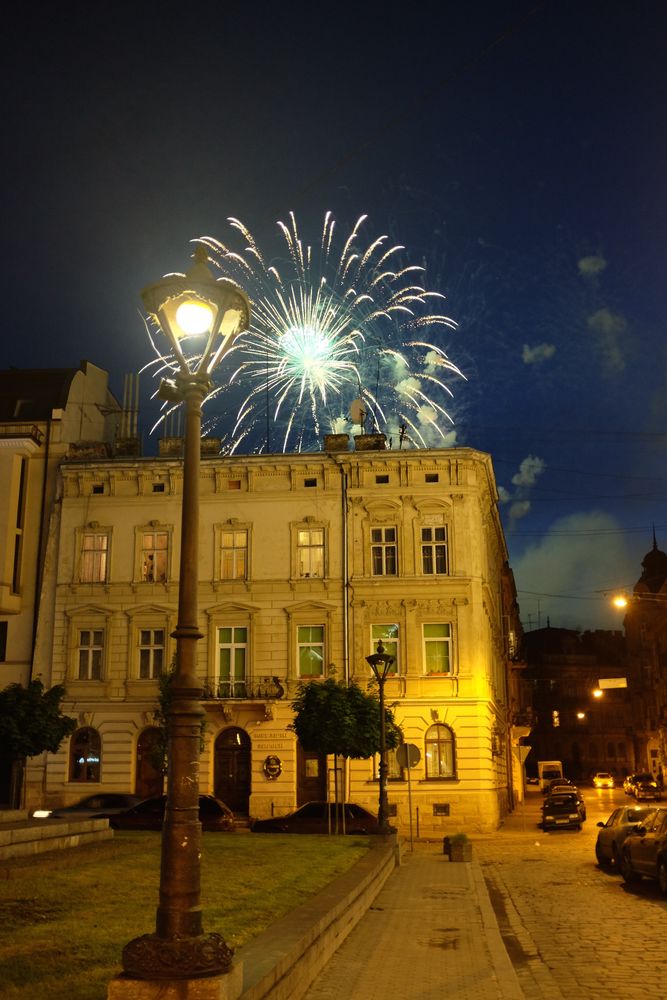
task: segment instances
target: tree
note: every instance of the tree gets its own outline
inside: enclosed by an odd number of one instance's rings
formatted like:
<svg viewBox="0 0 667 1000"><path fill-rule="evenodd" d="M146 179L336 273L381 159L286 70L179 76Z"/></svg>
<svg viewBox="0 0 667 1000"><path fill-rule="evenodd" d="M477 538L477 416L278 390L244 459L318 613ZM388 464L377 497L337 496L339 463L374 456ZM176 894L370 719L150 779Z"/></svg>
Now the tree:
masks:
<svg viewBox="0 0 667 1000"><path fill-rule="evenodd" d="M330 678L321 682L308 682L300 684L293 706L295 717L290 727L296 734L303 748L308 751L359 759L365 759L380 751L380 703L374 692L364 691L355 683L348 685ZM392 749L400 744L401 734L390 710L385 709L387 749Z"/></svg>
<svg viewBox="0 0 667 1000"><path fill-rule="evenodd" d="M66 692L62 685L56 685L47 691L39 679L34 679L25 687L18 683L12 683L0 692L0 747L15 761L39 755L45 751L56 753L64 739L77 728L76 720L62 714L61 704Z"/></svg>

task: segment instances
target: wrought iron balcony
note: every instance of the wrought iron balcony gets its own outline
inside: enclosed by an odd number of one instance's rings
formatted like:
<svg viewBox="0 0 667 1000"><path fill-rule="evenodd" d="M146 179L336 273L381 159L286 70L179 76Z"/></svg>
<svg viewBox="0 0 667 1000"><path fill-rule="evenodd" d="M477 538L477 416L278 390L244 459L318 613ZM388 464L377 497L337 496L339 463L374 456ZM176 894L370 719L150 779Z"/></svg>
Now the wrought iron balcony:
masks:
<svg viewBox="0 0 667 1000"><path fill-rule="evenodd" d="M266 676L253 681L247 680L229 679L221 680L213 688L209 683L205 684L203 697L208 700L277 700L283 697L285 693L285 687L279 678L274 676Z"/></svg>

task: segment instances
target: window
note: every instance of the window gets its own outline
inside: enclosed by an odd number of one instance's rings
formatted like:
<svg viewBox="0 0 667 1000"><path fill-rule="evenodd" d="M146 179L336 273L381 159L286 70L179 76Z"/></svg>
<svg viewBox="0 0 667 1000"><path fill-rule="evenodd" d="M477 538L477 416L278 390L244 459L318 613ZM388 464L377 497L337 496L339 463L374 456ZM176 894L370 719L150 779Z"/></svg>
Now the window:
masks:
<svg viewBox="0 0 667 1000"><path fill-rule="evenodd" d="M139 629L139 679L156 679L162 674L164 664L165 644L165 629Z"/></svg>
<svg viewBox="0 0 667 1000"><path fill-rule="evenodd" d="M167 580L168 533L164 531L147 531L142 533L141 564L141 578L144 582L155 583L161 583Z"/></svg>
<svg viewBox="0 0 667 1000"><path fill-rule="evenodd" d="M447 574L448 570L447 557L447 542L446 527L422 527L421 534L422 570L425 575L442 574Z"/></svg>
<svg viewBox="0 0 667 1000"><path fill-rule="evenodd" d="M152 493L165 493L165 484L161 482L156 482L152 484Z"/></svg>
<svg viewBox="0 0 667 1000"><path fill-rule="evenodd" d="M79 581L87 583L104 583L107 579L108 553L108 544L109 540L108 533L102 532L84 532L82 539L82 548Z"/></svg>
<svg viewBox="0 0 667 1000"><path fill-rule="evenodd" d="M0 662L5 662L6 660L7 647L8 625L8 621L0 621Z"/></svg>
<svg viewBox="0 0 667 1000"><path fill-rule="evenodd" d="M425 483L437 483L439 480L439 473L425 473Z"/></svg>
<svg viewBox="0 0 667 1000"><path fill-rule="evenodd" d="M91 492L95 495L104 495L104 484L93 484Z"/></svg>
<svg viewBox="0 0 667 1000"><path fill-rule="evenodd" d="M100 680L102 676L102 667L104 647L104 629L83 629L79 631L78 656L78 680Z"/></svg>
<svg viewBox="0 0 667 1000"><path fill-rule="evenodd" d="M372 571L373 575L397 575L397 535L395 527L380 527L371 529L371 539Z"/></svg>
<svg viewBox="0 0 667 1000"><path fill-rule="evenodd" d="M217 629L218 639L218 696L222 698L244 697L246 693L246 670L248 646L248 627L224 626Z"/></svg>
<svg viewBox="0 0 667 1000"><path fill-rule="evenodd" d="M375 480L377 484L389 484L389 476L386 474L382 474L380 475L376 475Z"/></svg>
<svg viewBox="0 0 667 1000"><path fill-rule="evenodd" d="M425 736L425 768L426 778L451 778L455 776L454 736L452 730L444 724L435 724L428 729Z"/></svg>
<svg viewBox="0 0 667 1000"><path fill-rule="evenodd" d="M85 727L75 731L70 741L70 782L100 782L101 742L98 732L94 729L89 727Z"/></svg>
<svg viewBox="0 0 667 1000"><path fill-rule="evenodd" d="M228 480L227 485L227 490L241 490L241 480Z"/></svg>
<svg viewBox="0 0 667 1000"><path fill-rule="evenodd" d="M20 593L22 556L24 531L27 462L26 458L21 458L19 485L16 513L12 581L12 593L16 594Z"/></svg>
<svg viewBox="0 0 667 1000"><path fill-rule="evenodd" d="M324 672L323 668L324 660L324 636L325 630L323 625L303 625L297 627L297 652L298 672L300 677L307 677L322 676Z"/></svg>
<svg viewBox="0 0 667 1000"><path fill-rule="evenodd" d="M393 781L405 780L405 775L403 769L398 762L396 754L398 748L387 750L387 761L388 769L387 774L388 780ZM373 780L379 780L379 775L380 755L376 753L373 757Z"/></svg>
<svg viewBox="0 0 667 1000"><path fill-rule="evenodd" d="M304 487L309 488L313 488L317 486L317 478L305 478L304 481Z"/></svg>
<svg viewBox="0 0 667 1000"><path fill-rule="evenodd" d="M298 529L297 534L297 576L304 578L320 578L324 576L324 529L319 527L314 529Z"/></svg>
<svg viewBox="0 0 667 1000"><path fill-rule="evenodd" d="M373 624L371 627L371 654L376 653L378 643L381 639L385 652L389 655L394 657L394 662L389 670L389 674L394 674L398 673L399 661L399 626L396 624Z"/></svg>
<svg viewBox="0 0 667 1000"><path fill-rule="evenodd" d="M424 656L424 671L427 675L449 673L451 669L451 629L449 624L441 623L423 624Z"/></svg>
<svg viewBox="0 0 667 1000"><path fill-rule="evenodd" d="M248 534L246 529L222 530L221 567L221 578L227 580L247 580L248 544Z"/></svg>

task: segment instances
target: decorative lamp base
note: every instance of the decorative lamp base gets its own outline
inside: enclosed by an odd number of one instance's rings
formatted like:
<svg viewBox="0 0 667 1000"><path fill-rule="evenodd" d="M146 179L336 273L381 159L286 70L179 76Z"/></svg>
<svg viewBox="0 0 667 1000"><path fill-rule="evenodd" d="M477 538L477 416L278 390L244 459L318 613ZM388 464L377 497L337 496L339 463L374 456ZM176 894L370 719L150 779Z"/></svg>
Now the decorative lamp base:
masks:
<svg viewBox="0 0 667 1000"><path fill-rule="evenodd" d="M142 980L176 980L195 979L228 974L232 966L233 951L218 933L205 934L195 937L181 937L163 938L154 933L144 935L129 942L122 951L122 962L124 971L130 978Z"/></svg>

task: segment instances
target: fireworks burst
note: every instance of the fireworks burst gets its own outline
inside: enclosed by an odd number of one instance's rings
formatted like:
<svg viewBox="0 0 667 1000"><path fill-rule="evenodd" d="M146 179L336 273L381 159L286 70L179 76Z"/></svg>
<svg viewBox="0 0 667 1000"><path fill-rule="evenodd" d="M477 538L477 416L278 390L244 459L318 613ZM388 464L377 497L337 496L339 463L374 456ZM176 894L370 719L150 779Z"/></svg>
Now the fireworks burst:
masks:
<svg viewBox="0 0 667 1000"><path fill-rule="evenodd" d="M213 395L240 390L241 397L232 431L222 445L227 454L237 452L243 442L250 451L270 450L270 423L282 451L320 449L322 434L350 430L350 404L358 398L365 432L379 431L420 448L450 444L452 418L442 403L453 394L444 378L464 377L439 344L424 340L434 328L456 329L454 320L435 311L434 301L445 297L422 286L424 267L400 263L405 247L389 244L385 235L364 246L359 233L367 216L360 217L339 251L336 247L335 220L327 213L316 250L302 241L293 213L288 224L278 223L288 253L281 263L268 262L248 229L237 218L227 220L245 242L240 252L211 237L200 238L220 271L245 289L252 303L251 329L237 339L228 359L237 363L228 384L214 391Z"/></svg>

